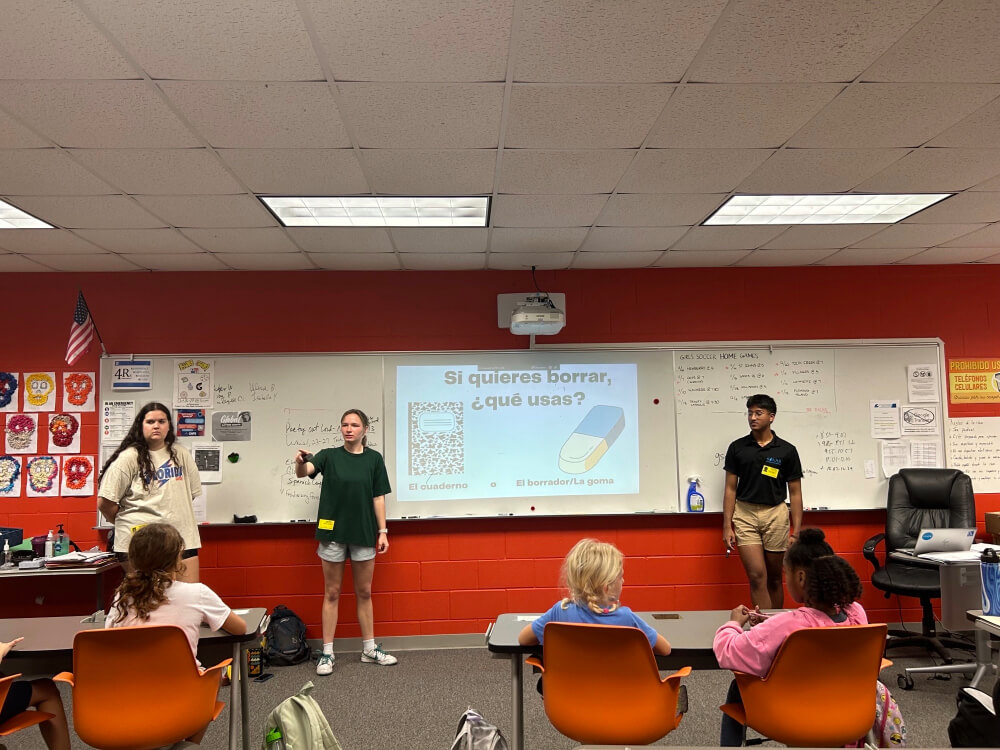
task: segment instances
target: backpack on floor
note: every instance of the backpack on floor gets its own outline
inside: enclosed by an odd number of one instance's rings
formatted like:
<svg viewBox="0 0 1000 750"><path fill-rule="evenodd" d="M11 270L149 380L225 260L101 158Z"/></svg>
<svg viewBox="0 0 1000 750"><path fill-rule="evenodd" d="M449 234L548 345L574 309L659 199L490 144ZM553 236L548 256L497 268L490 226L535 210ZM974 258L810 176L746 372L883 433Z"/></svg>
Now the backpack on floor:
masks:
<svg viewBox="0 0 1000 750"><path fill-rule="evenodd" d="M476 711L470 708L460 718L455 739L450 750L508 750L508 744L498 728L488 722Z"/></svg>
<svg viewBox="0 0 1000 750"><path fill-rule="evenodd" d="M267 738L277 729L287 750L342 750L342 747L334 735L330 726L317 702L311 695L314 685L309 680L298 693L281 702L268 716L264 726L264 742L263 746L266 750L268 742Z"/></svg>
<svg viewBox="0 0 1000 750"><path fill-rule="evenodd" d="M271 615L269 623L265 631L265 645L264 656L268 664L274 666L288 666L304 662L310 658L311 652L307 642L305 623L293 612L282 605L277 605Z"/></svg>
<svg viewBox="0 0 1000 750"><path fill-rule="evenodd" d="M988 694L972 688L962 688L957 695L957 713L948 726L948 734L952 747L1000 747L1000 717L996 716L997 706L1000 701L1000 679L994 686L992 701Z"/></svg>

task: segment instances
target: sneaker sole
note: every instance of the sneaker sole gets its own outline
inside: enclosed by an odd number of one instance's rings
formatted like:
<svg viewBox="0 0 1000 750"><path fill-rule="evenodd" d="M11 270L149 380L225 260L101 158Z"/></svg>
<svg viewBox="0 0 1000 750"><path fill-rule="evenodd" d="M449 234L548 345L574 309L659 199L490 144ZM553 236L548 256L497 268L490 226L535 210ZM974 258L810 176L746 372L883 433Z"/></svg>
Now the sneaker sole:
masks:
<svg viewBox="0 0 1000 750"><path fill-rule="evenodd" d="M399 661L387 662L382 662L378 660L362 656L361 663L374 664L381 666L391 666L396 665Z"/></svg>

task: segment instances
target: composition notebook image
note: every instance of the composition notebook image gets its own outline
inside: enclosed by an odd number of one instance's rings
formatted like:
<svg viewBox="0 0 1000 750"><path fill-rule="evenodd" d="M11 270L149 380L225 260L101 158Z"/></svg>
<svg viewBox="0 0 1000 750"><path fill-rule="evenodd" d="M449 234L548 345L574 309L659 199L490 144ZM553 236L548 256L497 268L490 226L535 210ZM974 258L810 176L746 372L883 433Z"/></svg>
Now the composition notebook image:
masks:
<svg viewBox="0 0 1000 750"><path fill-rule="evenodd" d="M933 528L929 529L921 529L915 547L897 550L912 555L920 555L929 553L950 552L962 552L969 551L974 541L976 528Z"/></svg>

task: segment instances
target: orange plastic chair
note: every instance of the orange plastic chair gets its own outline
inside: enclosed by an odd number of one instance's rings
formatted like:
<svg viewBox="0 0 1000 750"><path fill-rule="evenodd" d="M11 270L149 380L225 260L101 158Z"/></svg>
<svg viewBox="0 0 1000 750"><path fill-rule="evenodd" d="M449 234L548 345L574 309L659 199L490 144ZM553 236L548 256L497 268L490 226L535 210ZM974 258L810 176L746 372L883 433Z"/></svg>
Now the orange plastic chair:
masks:
<svg viewBox="0 0 1000 750"><path fill-rule="evenodd" d="M0 736L6 736L25 728L33 726L54 718L54 714L35 710L29 709L11 717L0 725ZM20 674L0 678L0 706L4 703L11 684Z"/></svg>
<svg viewBox="0 0 1000 750"><path fill-rule="evenodd" d="M721 705L721 710L740 723L777 742L796 747L838 747L865 737L871 731L875 716L876 683L880 669L890 663L882 659L888 627L884 624L809 628L792 632L780 647L767 675L763 678L734 671L743 703Z"/></svg>
<svg viewBox="0 0 1000 750"><path fill-rule="evenodd" d="M545 625L543 653L544 667L534 656L525 661L544 672L543 690L545 711L551 723L559 732L580 743L597 745L647 744L657 741L678 726L682 717L677 711L680 680L691 672L690 667L684 667L668 677L661 680L654 654L644 632L632 627L550 622Z"/></svg>
<svg viewBox="0 0 1000 750"><path fill-rule="evenodd" d="M184 632L171 624L81 631L76 634L73 647L74 671L58 674L52 679L72 685L73 729L84 742L102 750L149 750L185 740L199 732L220 714L225 704L216 700L222 671L233 660L227 659L202 673L198 668Z"/></svg>

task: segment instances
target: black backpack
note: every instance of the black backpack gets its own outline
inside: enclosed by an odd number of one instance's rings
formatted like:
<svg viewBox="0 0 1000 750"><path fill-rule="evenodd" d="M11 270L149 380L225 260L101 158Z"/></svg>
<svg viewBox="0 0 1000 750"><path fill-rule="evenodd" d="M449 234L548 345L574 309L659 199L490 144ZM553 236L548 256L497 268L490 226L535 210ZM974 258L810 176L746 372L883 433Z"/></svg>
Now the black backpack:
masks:
<svg viewBox="0 0 1000 750"><path fill-rule="evenodd" d="M274 666L287 666L304 662L310 658L311 652L306 639L306 625L295 613L282 605L277 605L271 615L270 621L265 632L265 648L264 655L268 664Z"/></svg>
<svg viewBox="0 0 1000 750"><path fill-rule="evenodd" d="M996 716L997 706L1000 701L1000 679L995 684L993 692L993 711L988 710L989 696L981 691L963 687L957 694L957 713L948 726L948 733L952 747L1000 747L1000 717Z"/></svg>

